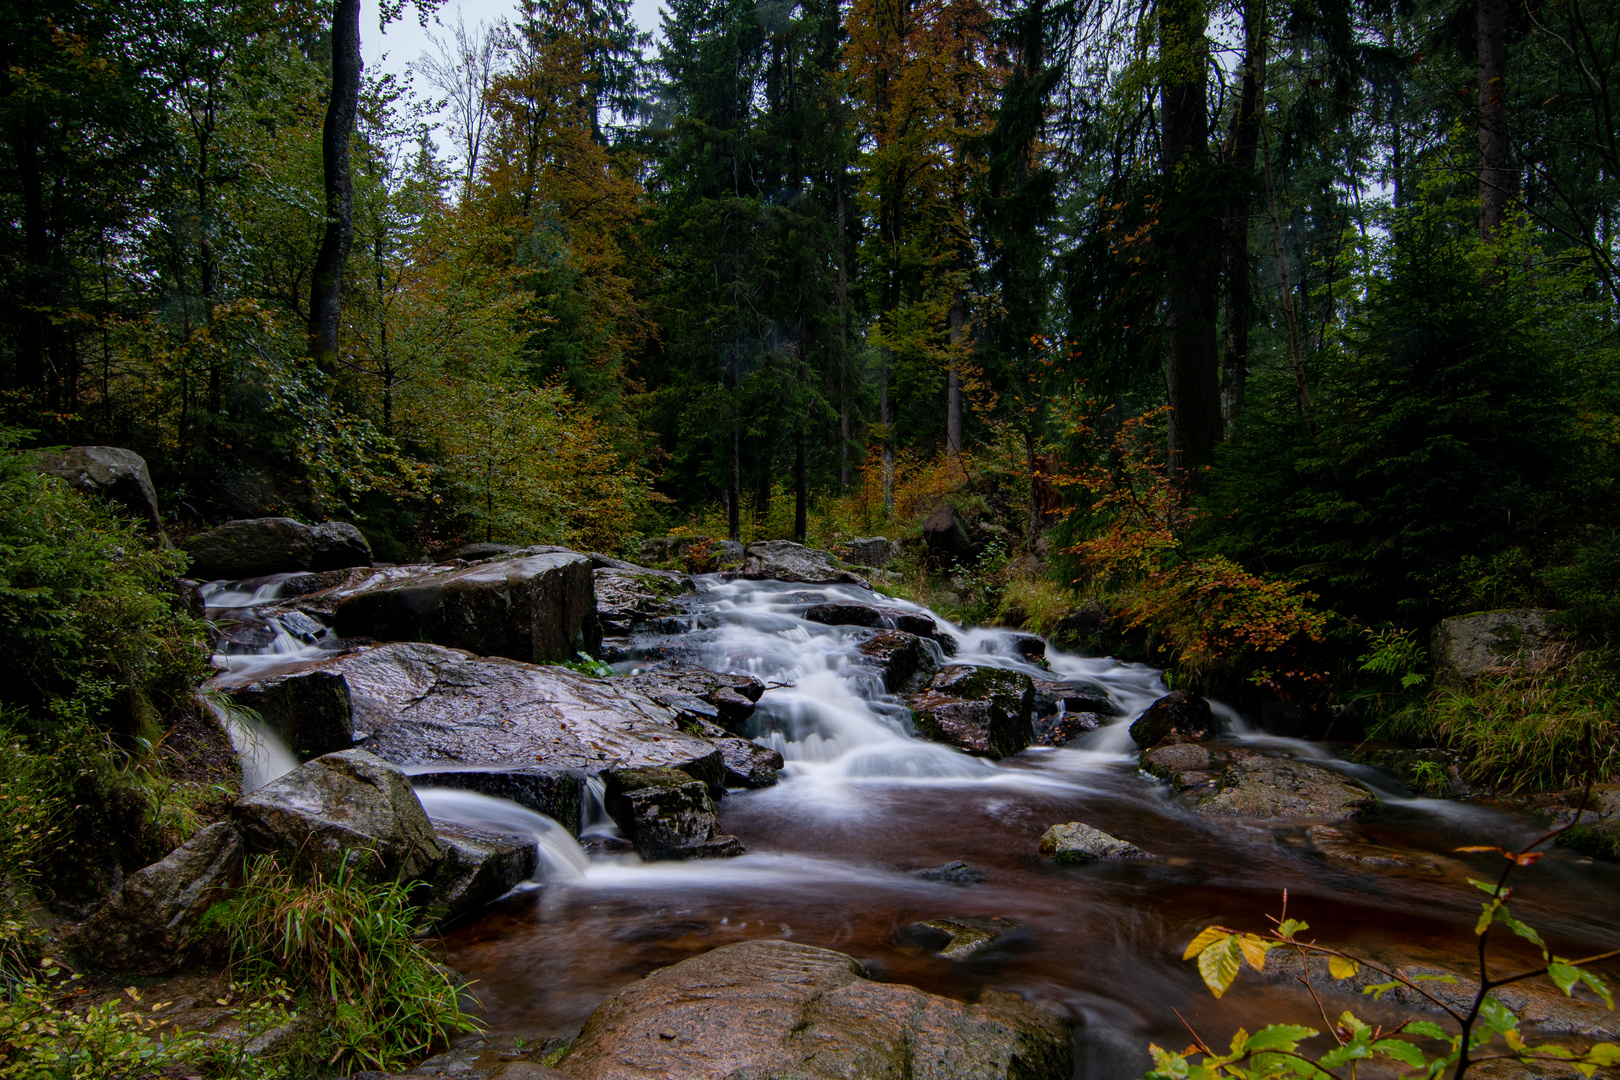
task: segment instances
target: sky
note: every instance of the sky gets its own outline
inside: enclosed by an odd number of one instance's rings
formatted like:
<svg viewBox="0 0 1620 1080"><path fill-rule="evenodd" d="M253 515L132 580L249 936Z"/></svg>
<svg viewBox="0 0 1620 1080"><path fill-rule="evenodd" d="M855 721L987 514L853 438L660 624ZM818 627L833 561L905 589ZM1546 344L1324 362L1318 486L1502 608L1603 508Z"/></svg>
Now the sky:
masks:
<svg viewBox="0 0 1620 1080"><path fill-rule="evenodd" d="M407 5L402 19L396 21L378 33L378 0L363 0L361 19L362 54L366 70L373 73L381 71L402 75L408 64L432 49L426 32L420 27L415 6ZM452 24L458 7L467 24L492 23L500 18L513 16L516 6L515 0L446 0L435 17ZM656 33L659 26L660 0L633 0L633 16L639 30ZM442 34L442 30L430 23L429 30Z"/></svg>

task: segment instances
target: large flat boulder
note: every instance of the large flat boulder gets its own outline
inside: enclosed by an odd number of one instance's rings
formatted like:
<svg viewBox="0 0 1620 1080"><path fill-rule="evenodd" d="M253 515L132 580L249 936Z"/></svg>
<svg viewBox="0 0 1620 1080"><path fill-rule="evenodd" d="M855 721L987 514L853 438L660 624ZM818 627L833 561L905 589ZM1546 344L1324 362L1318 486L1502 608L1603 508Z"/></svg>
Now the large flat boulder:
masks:
<svg viewBox="0 0 1620 1080"><path fill-rule="evenodd" d="M395 767L365 751L349 750L313 760L243 797L233 808L233 819L253 850L278 854L297 865L312 863L329 871L349 861L366 880L430 880L446 852L405 774Z"/></svg>
<svg viewBox="0 0 1620 1080"><path fill-rule="evenodd" d="M715 1080L1067 1080L1072 1069L1069 1023L1008 994L988 994L973 1006L903 985L870 982L854 957L787 941L751 941L726 946L654 973L619 992L594 1011L560 1066L576 1080L645 1080L652 1077Z"/></svg>
<svg viewBox="0 0 1620 1080"><path fill-rule="evenodd" d="M1361 783L1325 768L1299 761L1257 757L1234 762L1221 774L1216 791L1200 800L1196 810L1207 815L1237 816L1258 819L1306 819L1331 822L1357 818L1379 807L1379 799Z"/></svg>
<svg viewBox="0 0 1620 1080"><path fill-rule="evenodd" d="M1431 632L1430 651L1437 685L1461 687L1494 670L1517 668L1535 669L1548 660L1555 638L1555 629L1551 623L1552 611L1540 609L1517 609L1477 613L1441 620Z"/></svg>
<svg viewBox="0 0 1620 1080"><path fill-rule="evenodd" d="M982 757L1003 758L1020 752L1032 744L1034 685L1028 674L1001 668L950 664L937 673L922 691L909 699L917 732L925 737Z"/></svg>
<svg viewBox="0 0 1620 1080"><path fill-rule="evenodd" d="M598 679L565 669L472 655L463 651L427 644L395 642L312 664L342 674L350 689L356 731L366 734L365 749L382 759L407 768L455 765L511 769L537 765L596 773L610 767L671 766L704 781L716 796L725 790L723 757L711 740L683 731L680 711L659 703L626 679Z"/></svg>
<svg viewBox="0 0 1620 1080"><path fill-rule="evenodd" d="M764 541L747 545L741 577L753 579L766 579L813 584L828 584L843 583L867 586L866 580L840 565L830 553L788 541Z"/></svg>
<svg viewBox="0 0 1620 1080"><path fill-rule="evenodd" d="M710 794L703 783L676 769L644 767L607 770L604 802L608 812L644 859L651 861L730 857L745 853L737 838L722 833Z"/></svg>
<svg viewBox="0 0 1620 1080"><path fill-rule="evenodd" d="M137 974L159 974L176 969L188 959L202 915L242 882L244 847L242 835L228 822L212 824L160 861L136 872L69 938L68 948L86 963L97 968Z"/></svg>
<svg viewBox="0 0 1620 1080"><path fill-rule="evenodd" d="M497 656L540 663L570 660L579 652L595 653L600 643L591 560L585 555L559 548L532 548L524 556L461 566L412 567L409 572L366 575L360 581L339 586L340 596L331 597L335 629L342 636L388 641L428 641L486 656Z"/></svg>
<svg viewBox="0 0 1620 1080"><path fill-rule="evenodd" d="M155 491L144 457L126 449L102 446L80 446L61 450L43 450L36 455L35 472L59 478L79 490L108 498L122 505L145 526L161 536L162 522Z"/></svg>

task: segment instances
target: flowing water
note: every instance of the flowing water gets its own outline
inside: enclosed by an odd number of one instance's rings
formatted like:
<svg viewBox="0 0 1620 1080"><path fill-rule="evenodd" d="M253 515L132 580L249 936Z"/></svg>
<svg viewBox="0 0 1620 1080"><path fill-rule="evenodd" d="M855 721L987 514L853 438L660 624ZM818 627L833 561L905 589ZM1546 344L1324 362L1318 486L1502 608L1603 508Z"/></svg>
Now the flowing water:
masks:
<svg viewBox="0 0 1620 1080"><path fill-rule="evenodd" d="M1208 994L1181 949L1207 923L1262 931L1288 895L1288 915L1308 920L1319 939L1466 969L1479 902L1465 878L1496 872L1487 856L1455 854L1461 844L1525 842L1540 832L1528 816L1448 801L1411 798L1382 773L1336 761L1328 747L1270 736L1223 708L1230 739L1343 769L1379 788L1386 812L1345 832L1428 856L1417 868L1351 868L1325 860L1305 843L1302 829L1202 817L1138 771L1127 724L1167 688L1152 668L1049 651L1047 671L1019 657L1007 632L939 625L958 645L951 662L998 666L1105 692L1121 711L1115 722L1061 749L1032 750L997 764L913 737L906 710L856 658L863 631L814 624L801 617L812 602L875 600L863 589L702 579L694 624L683 634L638 639L640 659L622 670L666 658L758 677L767 685L748 734L780 750L787 763L777 787L729 793L719 806L723 828L741 838L750 854L730 860L645 864L628 855L585 856L557 824L514 805L460 792L422 791L432 815L537 837L545 886L517 891L446 935L449 963L470 976L494 1031L533 1039L573 1033L604 997L656 968L734 941L779 937L851 953L880 978L968 1000L990 990L1012 991L1063 1010L1079 1022L1077 1075L1092 1078L1141 1076L1149 1040L1179 1048L1189 1042L1176 1011L1209 1039L1279 1020L1322 1023L1306 991L1290 981L1245 975L1219 1002ZM1557 850L1520 880L1514 909L1568 956L1620 946L1620 870ZM1079 820L1133 842L1153 858L1064 868L1038 856L1038 839L1051 824ZM905 929L920 920L979 916L1013 918L1021 928L964 961L943 959ZM921 879L915 871L962 859L987 875L983 884L958 885ZM587 794L583 833L614 833L595 791ZM276 660L262 653L224 658L233 671L259 670ZM264 603L254 590L234 586L215 595ZM916 608L882 597L883 606Z"/></svg>

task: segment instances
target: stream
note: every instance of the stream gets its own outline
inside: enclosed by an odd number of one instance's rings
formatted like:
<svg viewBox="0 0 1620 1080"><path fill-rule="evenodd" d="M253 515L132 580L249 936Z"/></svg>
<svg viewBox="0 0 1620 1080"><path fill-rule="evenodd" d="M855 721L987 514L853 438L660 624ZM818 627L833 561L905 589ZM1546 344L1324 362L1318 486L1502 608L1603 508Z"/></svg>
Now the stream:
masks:
<svg viewBox="0 0 1620 1080"><path fill-rule="evenodd" d="M1150 1040L1178 1050L1190 1042L1176 1011L1210 1043L1223 1045L1236 1027L1286 1021L1324 1025L1307 991L1291 979L1245 972L1223 999L1212 998L1181 949L1206 924L1263 932L1283 904L1321 940L1466 972L1480 900L1466 878L1496 875L1499 856L1455 854L1461 844L1525 843L1545 830L1527 815L1454 801L1413 798L1385 773L1336 760L1331 746L1269 736L1232 710L1215 706L1231 740L1340 769L1371 785L1385 802L1383 813L1342 830L1387 846L1430 855L1420 869L1331 863L1304 841L1302 826L1201 816L1138 770L1128 722L1168 689L1154 668L1048 650L1046 669L1021 658L1006 631L938 626L958 644L950 662L998 666L1105 692L1121 715L1060 749L1035 749L996 763L913 737L907 710L857 658L865 631L804 620L808 605L834 600L924 610L856 587L726 580L698 577L699 602L692 624L680 634L636 637L636 658L616 666L623 673L664 658L756 677L768 685L746 734L781 751L787 764L776 787L728 793L719 806L721 823L749 852L734 859L643 864L635 855L584 851L558 823L513 804L460 792L422 790L429 815L535 837L542 853L541 882L515 891L445 934L448 964L469 977L493 1033L532 1040L573 1035L594 1008L623 985L658 968L737 940L782 938L852 954L876 977L969 1001L989 991L1014 992L1077 1020L1077 1076L1097 1080L1142 1076ZM1620 947L1620 867L1556 850L1518 880L1513 909L1567 956ZM276 595L276 581L207 586L210 617L237 623L216 663L234 672L261 674L329 647L317 628L253 616ZM1039 838L1051 824L1081 821L1142 847L1152 858L1064 867L1038 855ZM1021 927L963 961L944 959L905 928L921 920L987 916L1016 920ZM962 885L916 877L916 873L959 859L986 875L982 883ZM272 748L248 762L251 784L292 766ZM1345 995L1327 1006L1380 1018L1393 1007ZM237 732L239 749L275 740L265 732ZM614 831L596 806L583 831Z"/></svg>

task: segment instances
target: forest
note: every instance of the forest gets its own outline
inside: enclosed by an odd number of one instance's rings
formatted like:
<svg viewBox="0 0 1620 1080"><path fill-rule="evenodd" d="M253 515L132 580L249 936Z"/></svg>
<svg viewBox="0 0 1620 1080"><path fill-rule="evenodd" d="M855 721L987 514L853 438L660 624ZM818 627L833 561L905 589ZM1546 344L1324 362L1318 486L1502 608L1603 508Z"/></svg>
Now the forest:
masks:
<svg viewBox="0 0 1620 1080"><path fill-rule="evenodd" d="M1555 836L1571 896L1620 883L1620 133L1620 6L1576 0L668 0L657 34L636 29L628 0L523 0L491 23L434 0L385 0L374 24L356 0L0 0L0 457L0 643L15 671L0 696L0 856L1 1076L141 1080L168 1066L267 1080L406 1068L481 1027L542 1032L534 1069L465 1076L630 1076L583 1060L599 1019L567 1005L523 1021L466 1006L463 960L506 1002L448 877L455 855L378 855L386 873L271 851L242 808L324 760L355 753L410 796L412 769L495 761L395 745L348 667L336 741L312 734L325 696L284 704L246 655L339 666L407 644L543 668L581 710L586 679L673 710L675 734L776 760L702 775L706 858L735 855L770 831L729 787L801 791L829 746L850 750L899 727L979 763L1073 745L1119 755L1205 813L1316 820L1236 801L1250 763L1339 754L1367 797L1444 798L1566 827L1525 848L1527 818L1489 819L1512 866L1529 868ZM120 968L71 933L205 837L235 883L196 933L171 921L160 952L233 958L221 1005L246 1001L232 1031L295 1030L291 1051L164 1038L103 1003L75 1013L64 981ZM660 755L608 760L571 712L545 743L500 752L576 775L570 803L523 802L527 830L565 829L592 859L590 805L651 866L669 858L634 833L630 773L677 768ZM487 608L389 614L359 594L472 573L494 558L535 576L530 622L489 630ZM1074 1076L1274 1076L1305 1036L1284 1032L1220 1061L1209 1047L1113 1059L1078 1034ZM70 446L138 454L150 476L150 521L39 475ZM1306 952L1284 898L1271 939L1211 926L1188 949L1216 998L1269 948ZM211 572L211 537L273 518L317 555ZM1609 998L1601 980L1507 914L1504 872L1477 934L1497 920L1537 947L1559 991ZM362 64L362 44L402 20L419 21L434 45L399 75ZM1319 821L1299 843L1339 868L1432 867L1428 856L1368 854ZM1184 1041L1176 979L1169 966L1149 976L1156 1017L1120 1025L1135 1040ZM801 644L833 626L842 652L780 668L762 630L789 616ZM1548 901L1556 947L1614 956L1613 917L1590 924ZM1463 1077L1490 987L1481 959L1478 997L1438 1075ZM1340 1024L1332 1038L1413 1066L1404 1042ZM979 985L895 964L894 980L959 998ZM946 716L962 702L1023 725L962 734ZM908 749L900 777L961 777L969 767ZM265 730L288 766L267 782L241 733ZM854 706L815 679L876 663ZM1609 1069L1620 1052L1560 1045L1542 1056ZM365 558L321 565L323 536L354 537ZM1258 902L1217 882L1204 922ZM1277 991L1268 1018L1323 1024ZM437 953L421 942L423 911L453 930ZM746 580L801 583L801 593L731 593ZM684 953L614 960L641 977ZM449 803L414 809L430 842ZM700 636L749 611L724 648ZM81 1040L54 1058L40 1024ZM1307 1077L1342 1075L1317 1045ZM1064 1023L1101 1023L1067 996ZM385 926L368 945L333 927Z"/></svg>

